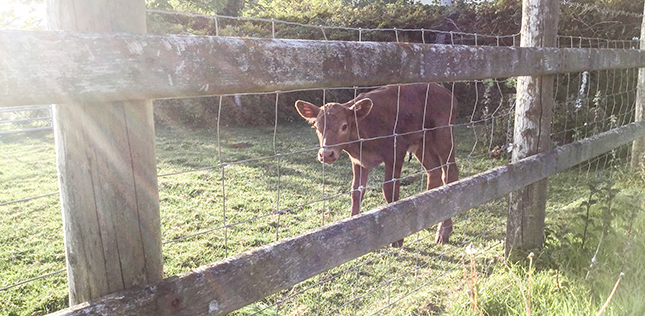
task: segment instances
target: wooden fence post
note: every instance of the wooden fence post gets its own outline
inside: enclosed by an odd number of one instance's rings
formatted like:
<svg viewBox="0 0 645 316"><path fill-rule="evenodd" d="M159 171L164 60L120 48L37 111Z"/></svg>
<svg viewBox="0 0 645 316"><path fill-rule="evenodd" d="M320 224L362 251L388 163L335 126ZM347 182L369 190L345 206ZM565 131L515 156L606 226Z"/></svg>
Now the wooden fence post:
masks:
<svg viewBox="0 0 645 316"><path fill-rule="evenodd" d="M154 128L151 102L143 100L105 103L100 100L89 100L85 103L63 104L54 106L53 119L65 242L70 300L70 306L137 285L150 283L162 279L163 268L162 264L160 222L154 140ZM49 29L70 31L146 33L145 0L46 0Z"/></svg>
<svg viewBox="0 0 645 316"><path fill-rule="evenodd" d="M550 131L554 96L553 86L555 76L528 76L518 77L512 162L549 150L550 145ZM540 247L543 243L543 237L547 184L546 179L513 192L509 195L509 209L507 222L506 245L506 252L507 258L513 248L531 249ZM543 0L524 0L521 31L521 47L553 47L557 45L557 30L559 11L559 1Z"/></svg>
<svg viewBox="0 0 645 316"><path fill-rule="evenodd" d="M638 77L635 110L635 121L642 121L645 117L645 68L640 68ZM645 155L645 138L641 138L634 141L632 147L631 167L635 169L639 167ZM639 49L645 49L645 19L643 19L641 26L640 40ZM645 4L643 10L645 14Z"/></svg>

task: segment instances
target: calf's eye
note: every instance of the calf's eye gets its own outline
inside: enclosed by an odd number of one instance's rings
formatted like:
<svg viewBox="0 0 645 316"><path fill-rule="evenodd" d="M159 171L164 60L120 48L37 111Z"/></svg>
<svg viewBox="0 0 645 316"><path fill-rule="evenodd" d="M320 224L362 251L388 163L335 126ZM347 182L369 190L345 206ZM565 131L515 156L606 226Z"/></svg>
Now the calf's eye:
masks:
<svg viewBox="0 0 645 316"><path fill-rule="evenodd" d="M343 130L341 131L346 131L348 127L348 125L347 124L343 124L341 129Z"/></svg>

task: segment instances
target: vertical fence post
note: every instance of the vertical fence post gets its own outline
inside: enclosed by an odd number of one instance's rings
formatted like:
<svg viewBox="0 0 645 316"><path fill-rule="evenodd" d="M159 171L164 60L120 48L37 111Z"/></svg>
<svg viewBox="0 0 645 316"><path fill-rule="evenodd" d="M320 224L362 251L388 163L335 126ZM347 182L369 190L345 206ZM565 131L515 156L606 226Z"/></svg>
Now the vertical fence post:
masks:
<svg viewBox="0 0 645 316"><path fill-rule="evenodd" d="M65 242L70 301L70 306L137 285L149 283L162 279L161 236L154 140L154 128L151 102L143 100L104 103L99 100L89 100L85 103L54 105L53 120ZM70 31L146 33L145 0L46 0L49 29Z"/></svg>
<svg viewBox="0 0 645 316"><path fill-rule="evenodd" d="M526 76L518 77L512 161L517 161L526 157L548 150L550 146L550 138L551 122L554 99L554 76ZM543 243L543 235L546 200L546 179L510 193L506 240L506 255L508 256L513 248L531 249L540 247ZM557 45L557 28L559 12L559 1L545 0L523 0L523 7L521 33L521 47L553 47Z"/></svg>
<svg viewBox="0 0 645 316"><path fill-rule="evenodd" d="M645 119L645 68L640 68L638 76L635 108L635 121L637 122ZM645 157L645 138L641 138L634 141L632 147L631 167L635 169L638 168ZM639 50L645 49L645 19L644 17L641 26ZM644 15L645 13L645 4L644 6Z"/></svg>

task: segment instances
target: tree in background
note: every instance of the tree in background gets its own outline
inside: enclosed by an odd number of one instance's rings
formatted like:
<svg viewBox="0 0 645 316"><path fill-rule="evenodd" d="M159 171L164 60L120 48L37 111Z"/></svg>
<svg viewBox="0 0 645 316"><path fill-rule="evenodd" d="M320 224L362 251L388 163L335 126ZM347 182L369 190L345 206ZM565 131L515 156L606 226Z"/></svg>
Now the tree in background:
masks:
<svg viewBox="0 0 645 316"><path fill-rule="evenodd" d="M11 0L7 3L3 3L0 7L0 29L39 29L44 15L44 0Z"/></svg>

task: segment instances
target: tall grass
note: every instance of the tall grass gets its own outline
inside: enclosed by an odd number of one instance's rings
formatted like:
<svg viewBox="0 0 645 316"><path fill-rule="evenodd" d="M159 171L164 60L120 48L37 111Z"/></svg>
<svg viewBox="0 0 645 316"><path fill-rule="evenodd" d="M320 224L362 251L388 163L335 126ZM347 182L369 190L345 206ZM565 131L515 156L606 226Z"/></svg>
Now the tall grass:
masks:
<svg viewBox="0 0 645 316"><path fill-rule="evenodd" d="M490 266L482 260L478 260L478 268L488 272L486 277L480 276L478 306L485 315L645 315L645 303L641 300L645 295L645 273L642 266L645 261L645 216L642 197L645 190L642 179L642 172L628 174L628 170L619 168L611 174L616 183L600 190L613 191L615 196L601 195L608 192L598 192L600 196L596 201L585 200L596 187L588 187L589 182L583 182L581 187L586 187L587 193L578 194L573 190L573 195L559 198L565 201L577 196L583 196L569 203L551 203L552 216L547 219L547 241L544 248L537 254L534 269L529 259L509 263ZM469 306L473 301L464 296L449 308L451 315L480 315ZM571 170L553 180L549 185L564 184L580 176L580 170ZM593 247L582 248L584 227L591 226L587 239ZM610 174L604 173L601 180L586 176L586 180L597 183L604 182ZM612 214L606 214L608 203L614 204ZM590 211L591 217L581 216L580 211ZM577 215L580 222L576 224L571 217ZM607 225L605 235L602 239L603 225Z"/></svg>

